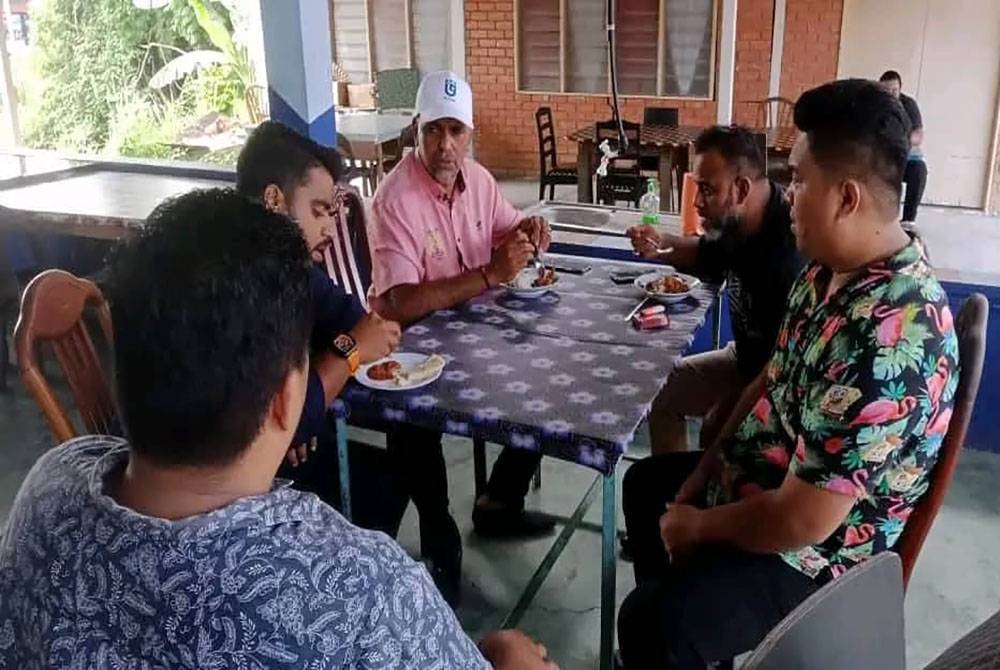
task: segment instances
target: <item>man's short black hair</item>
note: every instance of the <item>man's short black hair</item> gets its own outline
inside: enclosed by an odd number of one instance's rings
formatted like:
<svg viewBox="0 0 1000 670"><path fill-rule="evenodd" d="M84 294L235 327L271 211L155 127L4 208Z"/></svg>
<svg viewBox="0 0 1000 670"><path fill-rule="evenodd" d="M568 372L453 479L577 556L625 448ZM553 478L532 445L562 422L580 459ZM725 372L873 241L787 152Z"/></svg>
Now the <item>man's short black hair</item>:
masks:
<svg viewBox="0 0 1000 670"><path fill-rule="evenodd" d="M829 83L803 93L794 107L794 121L799 130L807 134L810 150L817 164L823 169L864 181L879 196L886 211L895 211L902 189L903 175L909 151L910 120L900 102L876 83L862 79L849 79Z"/></svg>
<svg viewBox="0 0 1000 670"><path fill-rule="evenodd" d="M759 140L753 131L745 127L736 125L728 126L716 125L703 130L695 142L695 154L703 154L710 151L718 152L730 166L736 171L737 175L757 179L766 175L765 156Z"/></svg>
<svg viewBox="0 0 1000 670"><path fill-rule="evenodd" d="M338 151L321 145L278 122L269 120L262 123L252 131L237 160L237 190L247 197L260 198L268 185L275 184L289 196L304 181L309 170L316 167L325 167L335 182L339 181L345 174L343 159Z"/></svg>
<svg viewBox="0 0 1000 670"><path fill-rule="evenodd" d="M140 233L114 253L107 289L113 318L116 386L124 427L133 449L151 460L164 465L217 465L231 462L257 437L271 402L290 370L305 365L312 317L308 273L309 255L299 229L289 218L271 212L228 188L191 192L160 204L149 216Z"/></svg>
<svg viewBox="0 0 1000 670"><path fill-rule="evenodd" d="M901 76L898 71L892 70L888 70L880 76L879 81L883 83L893 81L899 82L901 86L902 83Z"/></svg>

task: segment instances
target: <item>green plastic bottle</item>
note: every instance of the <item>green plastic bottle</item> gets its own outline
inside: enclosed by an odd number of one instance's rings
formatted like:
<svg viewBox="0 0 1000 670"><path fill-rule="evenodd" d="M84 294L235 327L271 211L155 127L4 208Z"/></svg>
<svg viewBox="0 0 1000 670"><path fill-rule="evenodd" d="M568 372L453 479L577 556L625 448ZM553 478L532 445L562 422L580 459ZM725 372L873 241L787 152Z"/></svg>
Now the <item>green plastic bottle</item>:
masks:
<svg viewBox="0 0 1000 670"><path fill-rule="evenodd" d="M647 183L647 189L640 199L639 206L642 213L641 220L643 224L654 225L659 224L660 203L659 190L656 179L650 178Z"/></svg>

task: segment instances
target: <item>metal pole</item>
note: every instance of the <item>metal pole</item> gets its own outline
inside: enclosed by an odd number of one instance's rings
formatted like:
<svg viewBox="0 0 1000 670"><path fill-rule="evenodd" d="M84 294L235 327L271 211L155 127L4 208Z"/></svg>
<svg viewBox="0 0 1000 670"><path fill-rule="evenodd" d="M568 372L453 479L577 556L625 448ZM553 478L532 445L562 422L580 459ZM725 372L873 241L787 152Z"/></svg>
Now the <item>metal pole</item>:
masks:
<svg viewBox="0 0 1000 670"><path fill-rule="evenodd" d="M8 126L8 130L14 146L20 146L21 140L18 113L18 103L16 89L13 81L7 44L7 22L10 11L9 1L5 1L3 9L0 13L0 68L2 72L4 87L4 116Z"/></svg>

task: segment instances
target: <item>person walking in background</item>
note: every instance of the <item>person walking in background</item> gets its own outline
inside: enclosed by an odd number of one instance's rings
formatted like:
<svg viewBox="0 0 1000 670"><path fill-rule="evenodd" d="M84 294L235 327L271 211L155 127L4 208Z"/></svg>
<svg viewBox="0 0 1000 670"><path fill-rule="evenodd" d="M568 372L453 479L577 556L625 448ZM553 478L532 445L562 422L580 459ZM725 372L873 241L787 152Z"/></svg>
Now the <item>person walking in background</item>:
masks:
<svg viewBox="0 0 1000 670"><path fill-rule="evenodd" d="M902 222L911 223L915 221L918 207L922 199L928 174L922 147L924 136L922 117L916 101L901 91L902 83L900 74L892 69L882 74L879 80L883 87L899 100L905 110L911 124L910 135L910 150L904 174L904 182L906 186Z"/></svg>

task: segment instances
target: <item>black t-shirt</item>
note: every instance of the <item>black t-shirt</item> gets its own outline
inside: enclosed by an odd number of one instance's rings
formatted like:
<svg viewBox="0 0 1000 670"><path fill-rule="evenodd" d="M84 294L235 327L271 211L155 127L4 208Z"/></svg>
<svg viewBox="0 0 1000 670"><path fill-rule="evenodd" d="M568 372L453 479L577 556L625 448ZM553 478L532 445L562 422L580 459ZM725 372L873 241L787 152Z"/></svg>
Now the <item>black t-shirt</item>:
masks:
<svg viewBox="0 0 1000 670"><path fill-rule="evenodd" d="M918 106L915 100L911 97L904 94L901 94L899 99L910 120L911 126L911 130L917 130L923 127L921 114Z"/></svg>
<svg viewBox="0 0 1000 670"><path fill-rule="evenodd" d="M758 374L770 358L785 311L789 292L805 263L799 254L791 227L790 207L780 186L770 182L771 196L767 206L761 231L747 240L733 227L707 233L699 242L699 269L713 280L726 280L730 314L736 349L738 370L748 381Z"/></svg>

